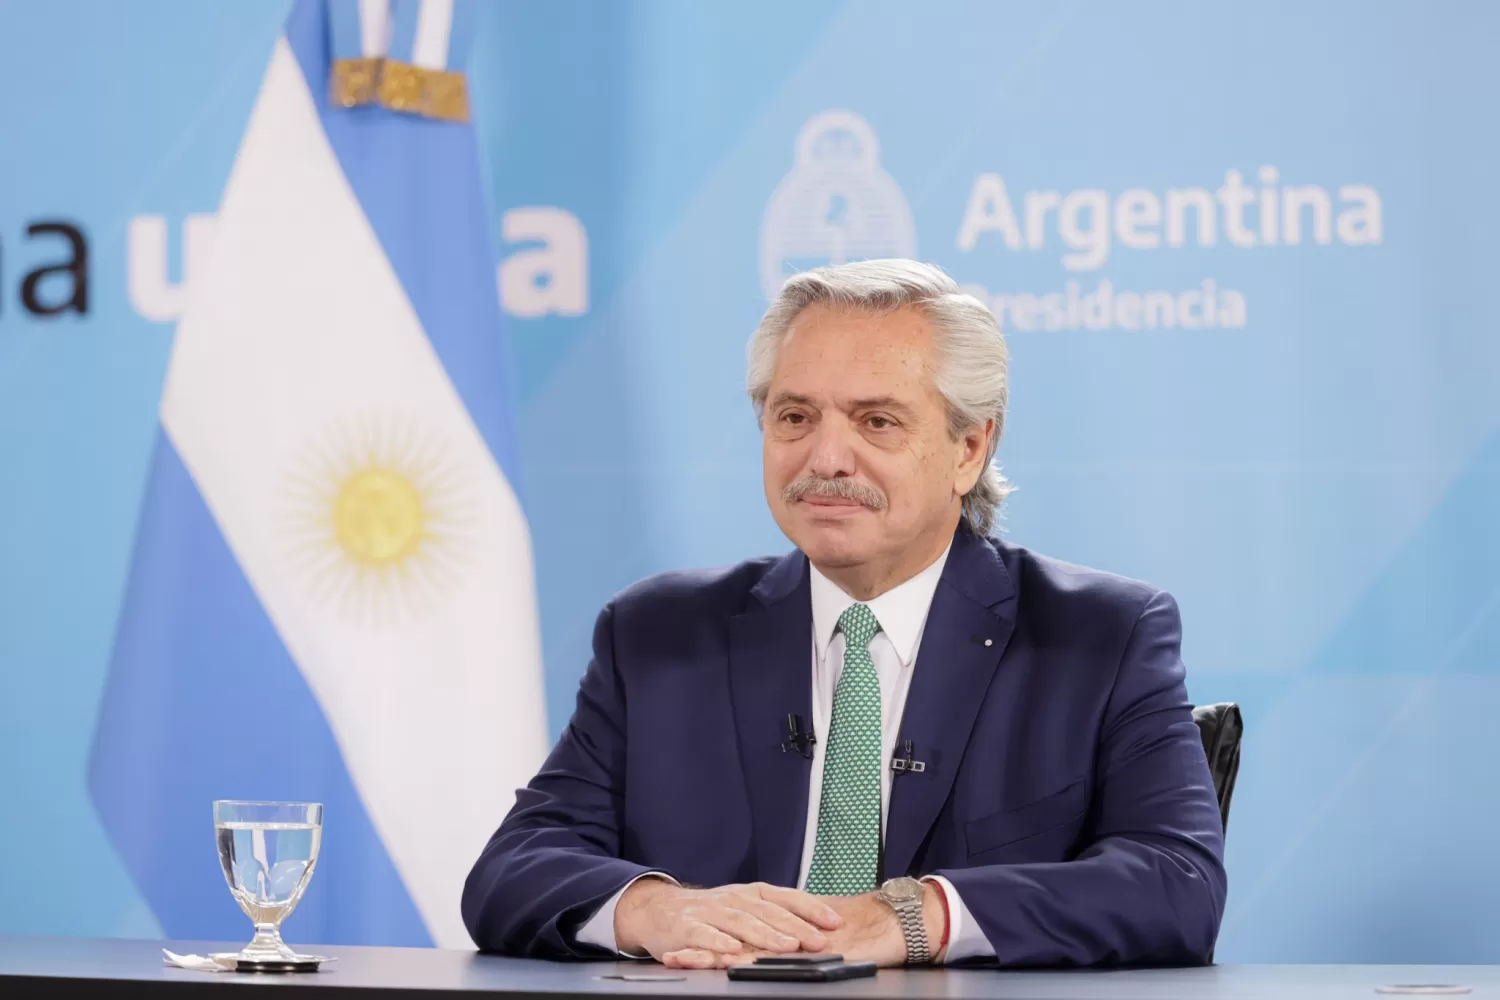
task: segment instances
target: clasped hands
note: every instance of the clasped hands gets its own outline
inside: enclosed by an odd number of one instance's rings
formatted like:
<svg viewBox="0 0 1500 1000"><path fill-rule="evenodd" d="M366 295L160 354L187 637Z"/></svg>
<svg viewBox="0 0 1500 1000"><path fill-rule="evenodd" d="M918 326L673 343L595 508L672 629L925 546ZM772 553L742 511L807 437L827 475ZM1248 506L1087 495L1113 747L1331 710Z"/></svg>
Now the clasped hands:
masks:
<svg viewBox="0 0 1500 1000"><path fill-rule="evenodd" d="M759 883L704 889L686 888L658 878L643 878L632 885L619 899L614 916L617 947L629 954L649 955L670 968L723 968L751 962L761 955L812 952L840 953L847 961L874 961L882 967L904 965L906 958L905 942L896 913L873 893L849 897L815 896L799 890ZM929 941L934 949L942 938L944 913L937 887L927 883L923 911Z"/></svg>

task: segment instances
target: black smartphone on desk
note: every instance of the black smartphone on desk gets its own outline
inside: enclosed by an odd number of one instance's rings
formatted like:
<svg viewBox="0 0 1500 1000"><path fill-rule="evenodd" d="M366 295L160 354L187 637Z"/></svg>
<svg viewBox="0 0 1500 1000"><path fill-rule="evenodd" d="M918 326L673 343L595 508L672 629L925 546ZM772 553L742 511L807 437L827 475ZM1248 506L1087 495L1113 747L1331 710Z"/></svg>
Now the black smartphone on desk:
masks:
<svg viewBox="0 0 1500 1000"><path fill-rule="evenodd" d="M875 962L845 963L841 955L809 954L763 956L751 964L732 966L727 970L729 979L743 981L828 982L875 976L877 967Z"/></svg>

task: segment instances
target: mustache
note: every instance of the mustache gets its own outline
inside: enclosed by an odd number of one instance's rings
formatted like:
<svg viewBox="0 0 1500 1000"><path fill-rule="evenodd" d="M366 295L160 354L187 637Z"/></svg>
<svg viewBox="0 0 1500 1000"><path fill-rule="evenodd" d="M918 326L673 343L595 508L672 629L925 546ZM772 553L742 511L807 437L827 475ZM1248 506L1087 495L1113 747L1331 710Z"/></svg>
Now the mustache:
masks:
<svg viewBox="0 0 1500 1000"><path fill-rule="evenodd" d="M847 478L827 478L809 474L800 477L782 489L782 497L785 502L790 503L812 496L854 500L874 511L884 511L889 504L886 495L874 486Z"/></svg>

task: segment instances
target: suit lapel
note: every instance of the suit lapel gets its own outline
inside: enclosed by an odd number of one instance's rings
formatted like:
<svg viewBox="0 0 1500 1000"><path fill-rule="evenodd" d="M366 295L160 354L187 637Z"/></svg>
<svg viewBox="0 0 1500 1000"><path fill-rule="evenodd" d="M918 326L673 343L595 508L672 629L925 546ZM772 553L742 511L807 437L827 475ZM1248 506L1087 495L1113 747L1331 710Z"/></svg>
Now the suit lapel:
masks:
<svg viewBox="0 0 1500 1000"><path fill-rule="evenodd" d="M777 561L750 593L750 605L745 613L730 618L730 685L742 765L750 798L753 842L756 850L759 880L786 886L795 885L804 838L811 762L797 752L782 752L788 714L800 715L804 732L812 726L811 691L812 622L807 560L797 551Z"/></svg>
<svg viewBox="0 0 1500 1000"><path fill-rule="evenodd" d="M925 771L894 776L888 817L884 873L887 878L906 874L950 793L979 710L1014 628L1015 587L993 544L959 528L926 622L902 718L897 749L910 739L914 758L925 762Z"/></svg>

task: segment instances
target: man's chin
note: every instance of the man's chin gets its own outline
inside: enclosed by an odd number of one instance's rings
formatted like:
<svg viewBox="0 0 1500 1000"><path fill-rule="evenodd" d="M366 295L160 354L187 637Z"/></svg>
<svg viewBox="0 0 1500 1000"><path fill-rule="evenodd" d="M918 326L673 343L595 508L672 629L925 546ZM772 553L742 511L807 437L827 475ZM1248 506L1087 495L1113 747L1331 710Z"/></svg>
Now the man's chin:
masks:
<svg viewBox="0 0 1500 1000"><path fill-rule="evenodd" d="M867 537L867 531L845 520L831 521L813 519L812 523L803 523L797 545L813 562L821 566L838 567L858 565L869 560L872 548L872 540Z"/></svg>

